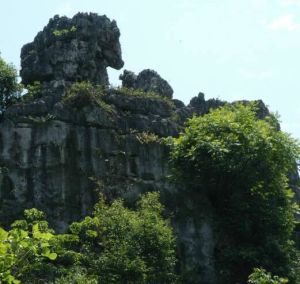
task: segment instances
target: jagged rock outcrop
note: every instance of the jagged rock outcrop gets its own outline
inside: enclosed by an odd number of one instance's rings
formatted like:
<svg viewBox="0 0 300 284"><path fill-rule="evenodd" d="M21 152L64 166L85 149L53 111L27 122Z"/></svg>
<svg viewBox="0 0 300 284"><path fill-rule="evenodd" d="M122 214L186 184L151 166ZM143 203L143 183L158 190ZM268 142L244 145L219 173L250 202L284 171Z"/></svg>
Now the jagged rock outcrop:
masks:
<svg viewBox="0 0 300 284"><path fill-rule="evenodd" d="M166 80L163 79L158 73L153 70L147 69L146 69L142 71L137 75L136 76L133 72L126 70L124 70L123 74L119 76L122 81L122 86L128 88L139 89L146 92L153 92L167 98L172 98L173 92L173 90Z"/></svg>
<svg viewBox="0 0 300 284"><path fill-rule="evenodd" d="M87 214L95 201L96 196L94 191L95 185L91 178L105 182L106 192L111 198L128 194L137 197L138 193L146 190L164 188L163 184L166 179L167 158L165 146L159 143L160 137L173 136L178 134L180 127L173 119L174 106L158 97L141 97L123 93L119 90L111 90L102 95L100 104L74 105L63 99L56 103L46 115L40 115L43 105L30 103L31 108L25 108L26 112L21 113L24 108L23 104L15 105L5 115L4 119L0 124L0 167L6 170L0 173L0 200L2 212L0 216L1 222L10 221L5 212L11 211L10 205L13 201L13 208L19 208L10 213L17 214L25 208L34 206L43 209L47 214L51 223L58 229L63 230L66 224Z"/></svg>
<svg viewBox="0 0 300 284"><path fill-rule="evenodd" d="M22 68L20 73L24 84L31 84L35 81L47 82L63 80L72 82L88 80L94 83L108 85L108 78L106 68L109 66L113 68L120 69L123 65L119 40L120 33L115 21L111 21L105 16L99 16L96 14L77 13L72 19L56 16L50 20L44 30L38 33L33 42L27 44L22 48L21 55L21 64Z"/></svg>
<svg viewBox="0 0 300 284"><path fill-rule="evenodd" d="M0 125L0 223L8 223L20 215L25 208L35 207L43 210L51 224L59 231L64 231L67 224L90 213L97 198L96 185L100 185L102 192L110 199L121 197L130 205L136 201L140 193L156 190L161 192L161 198L172 218L179 245L180 266L183 271L187 270L196 271L187 283L214 283L214 275L213 252L214 248L213 221L209 211L209 203L204 196L196 200L195 197L181 196L180 191L168 181L168 147L160 141L162 137L177 136L182 126L177 120L175 106L157 97L141 97L124 93L120 90L110 90L102 96L101 105L92 103L84 105L71 103L64 99L56 103L47 115L37 115L39 104L31 112L21 113L22 106L13 106L20 109L18 115L13 115L11 111L6 113Z"/></svg>
<svg viewBox="0 0 300 284"><path fill-rule="evenodd" d="M69 88L74 82L87 81L108 86L106 66L120 69L123 65L119 40L120 33L115 21L111 21L105 16L79 13L71 19L55 16L33 42L24 46L21 55L22 65L21 76L24 84L31 84L35 81L40 81L42 86L40 97L28 102L19 103L8 108L0 123L0 223L9 223L26 208L36 207L46 212L49 221L58 231L64 231L68 223L81 218L90 212L97 198L96 186L110 199L121 197L130 205L137 199L139 194L154 190L160 190L162 200L171 216L173 224L178 240L178 252L180 259L180 269L189 276L185 283L215 283L214 253L213 214L210 203L206 195L188 196L179 188L169 182L168 148L161 140L165 137L178 135L187 119L194 115L203 115L213 108L223 106L225 102L215 99L205 100L203 92L193 98L186 107L183 102L172 98L173 92L171 86L154 71L147 69L136 75L126 69L121 77L123 88L115 89L103 88L93 97L82 98L80 92L70 95ZM262 101L258 101L258 115L261 119L269 113Z"/></svg>
<svg viewBox="0 0 300 284"><path fill-rule="evenodd" d="M21 112L25 105L20 104L10 108L19 110L17 115L9 110L0 124L0 223L8 223L20 215L24 208L36 207L46 212L49 221L58 231L64 231L67 224L89 214L97 198L96 185L100 185L102 191L110 200L121 196L130 205L137 199L139 194L154 190L160 191L162 200L172 217L174 229L178 238L180 265L182 271L189 271L189 280L185 283L215 283L214 256L213 211L206 195L192 196L185 196L182 190L169 182L168 147L160 141L162 137L177 136L182 128L182 121L177 119L178 110L185 110L189 118L197 109L177 102L177 109L171 100L167 101L157 96L137 96L121 89L104 91L101 100L84 104L64 98L53 105L47 115L37 115L41 104L30 103L32 111Z"/></svg>

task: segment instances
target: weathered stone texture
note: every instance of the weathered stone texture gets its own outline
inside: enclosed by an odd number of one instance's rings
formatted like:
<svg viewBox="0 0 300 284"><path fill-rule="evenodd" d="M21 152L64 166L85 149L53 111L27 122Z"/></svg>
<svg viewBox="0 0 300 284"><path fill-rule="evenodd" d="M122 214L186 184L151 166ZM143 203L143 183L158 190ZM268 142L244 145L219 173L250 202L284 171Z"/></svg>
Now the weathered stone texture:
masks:
<svg viewBox="0 0 300 284"><path fill-rule="evenodd" d="M56 16L50 20L44 30L38 33L33 42L27 44L22 48L21 55L21 72L22 81L25 85L31 84L35 81L47 82L63 80L72 82L88 80L94 83L108 85L108 78L106 68L109 66L113 68L120 69L123 65L119 40L120 33L115 21L111 21L105 16L99 16L96 14L77 13L72 19Z"/></svg>
<svg viewBox="0 0 300 284"><path fill-rule="evenodd" d="M225 102L215 99L205 100L203 92L193 98L186 107L183 102L172 98L173 91L170 85L154 71L147 69L136 75L126 69L121 77L123 87L154 93L146 95L134 95L120 89L106 89L99 104L73 106L63 99L70 84L79 81L89 81L95 84L108 85L106 67L121 68L123 64L119 40L120 33L115 21L111 21L105 16L79 13L71 19L55 16L44 29L35 38L33 42L24 46L21 55L22 65L21 76L24 84L31 84L35 81L42 81L42 96L34 101L17 104L8 108L0 123L0 222L7 225L26 208L36 207L46 212L49 221L58 231L64 231L68 223L81 218L90 212L97 199L96 184L110 200L120 196L130 205L137 199L139 194L154 190L160 191L162 200L171 216L173 225L178 238L178 250L181 272L186 275L185 283L215 283L214 252L215 241L214 230L214 212L205 194L194 196L186 196L183 189L168 182L168 148L161 141L161 137L178 136L186 120L194 115L204 115L212 108L223 106ZM270 113L262 101L258 101L258 117L262 118ZM298 180L298 176L294 176L294 180Z"/></svg>
<svg viewBox="0 0 300 284"><path fill-rule="evenodd" d="M148 69L146 69L142 71L137 75L136 76L133 72L126 70L124 70L123 74L119 76L122 81L122 86L128 88L139 89L146 92L153 92L167 98L172 98L173 93L173 89L172 88L167 81L162 78L161 77L156 71Z"/></svg>

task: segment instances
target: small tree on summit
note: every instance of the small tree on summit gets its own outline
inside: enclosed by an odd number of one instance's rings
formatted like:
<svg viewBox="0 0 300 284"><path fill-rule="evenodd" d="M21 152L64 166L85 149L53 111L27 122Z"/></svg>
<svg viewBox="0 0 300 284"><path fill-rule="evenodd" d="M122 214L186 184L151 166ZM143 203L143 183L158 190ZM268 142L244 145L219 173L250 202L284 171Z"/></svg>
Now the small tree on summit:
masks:
<svg viewBox="0 0 300 284"><path fill-rule="evenodd" d="M15 67L11 64L7 64L0 56L0 113L1 113L19 97L21 93L21 86L17 81L17 71Z"/></svg>

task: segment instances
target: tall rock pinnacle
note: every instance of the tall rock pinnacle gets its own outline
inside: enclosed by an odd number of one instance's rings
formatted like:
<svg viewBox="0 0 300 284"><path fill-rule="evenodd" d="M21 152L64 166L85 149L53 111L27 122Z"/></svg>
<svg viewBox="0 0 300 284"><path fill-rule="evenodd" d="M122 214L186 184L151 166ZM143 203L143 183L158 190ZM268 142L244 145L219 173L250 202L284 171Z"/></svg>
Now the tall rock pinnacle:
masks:
<svg viewBox="0 0 300 284"><path fill-rule="evenodd" d="M124 64L121 54L121 48L119 40L120 32L115 21L110 21L106 16L102 16L92 13L78 13L72 18L54 16L43 30L37 34L34 41L23 46L21 53L21 71L22 83L26 84L31 84L35 81L48 82L62 80L72 82L88 80L93 83L107 85L108 83L108 77L106 69L109 66L116 69L122 68Z"/></svg>

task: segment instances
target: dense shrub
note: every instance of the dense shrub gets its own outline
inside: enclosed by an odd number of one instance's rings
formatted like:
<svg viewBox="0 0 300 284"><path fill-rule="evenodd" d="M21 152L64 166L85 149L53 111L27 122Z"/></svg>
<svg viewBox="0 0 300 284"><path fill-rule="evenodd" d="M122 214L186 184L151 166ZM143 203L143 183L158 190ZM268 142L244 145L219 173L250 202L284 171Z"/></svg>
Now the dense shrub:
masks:
<svg viewBox="0 0 300 284"><path fill-rule="evenodd" d="M295 283L296 253L291 237L295 225L294 214L297 208L293 201L293 193L289 187L287 175L290 171L295 169L295 162L299 157L299 144L285 133L277 130L278 120L273 116L260 120L256 117L255 106L234 105L214 110L202 117L195 117L190 120L181 136L173 139L171 155L171 163L174 171L173 176L178 182L184 183L184 187L191 193L195 194L200 191L208 196L215 211L216 217L215 223L216 227L215 233L217 237L215 249L216 266L221 283L245 283L248 276L254 267L264 267L271 272L290 279L291 283Z"/></svg>
<svg viewBox="0 0 300 284"><path fill-rule="evenodd" d="M249 277L248 280L248 284L283 284L288 283L288 280L285 278L281 278L277 276L272 276L271 273L268 272L263 269L259 269L257 267Z"/></svg>
<svg viewBox="0 0 300 284"><path fill-rule="evenodd" d="M32 83L34 84L30 84L26 85L27 93L24 94L21 99L22 101L23 102L28 103L26 102L30 102L42 97L42 86L40 82L38 81L36 81Z"/></svg>
<svg viewBox="0 0 300 284"><path fill-rule="evenodd" d="M79 109L80 109L88 105L95 105L102 108L108 112L112 112L112 107L103 101L103 97L105 94L105 90L104 86L98 85L93 85L93 84L89 82L84 81L82 82L74 83L68 90L66 95L63 100L65 103L74 108Z"/></svg>
<svg viewBox="0 0 300 284"><path fill-rule="evenodd" d="M69 234L56 234L48 228L47 222L43 220L43 213L35 209L27 210L25 220L16 221L9 232L0 228L0 283L10 283L14 284L23 283L84 283L88 284L103 283L174 283L176 277L174 272L175 266L175 242L169 222L162 218L163 207L159 202L159 195L155 193L149 193L141 198L135 211L126 208L121 200L116 200L109 206L102 198L95 207L94 214L86 218L82 221L71 224Z"/></svg>
<svg viewBox="0 0 300 284"><path fill-rule="evenodd" d="M18 84L17 77L17 73L16 69L13 65L9 64L7 64L0 56L0 113L2 112L19 98L21 94L22 88L20 84Z"/></svg>

